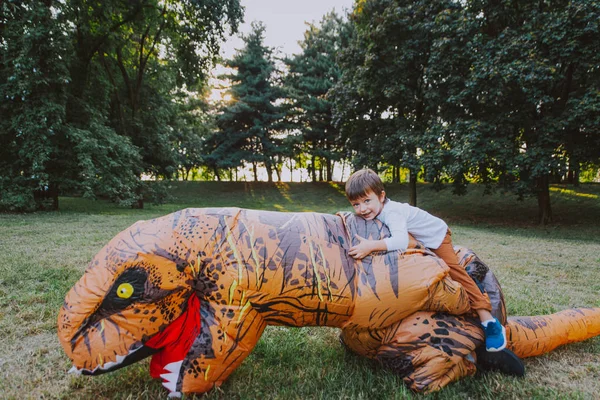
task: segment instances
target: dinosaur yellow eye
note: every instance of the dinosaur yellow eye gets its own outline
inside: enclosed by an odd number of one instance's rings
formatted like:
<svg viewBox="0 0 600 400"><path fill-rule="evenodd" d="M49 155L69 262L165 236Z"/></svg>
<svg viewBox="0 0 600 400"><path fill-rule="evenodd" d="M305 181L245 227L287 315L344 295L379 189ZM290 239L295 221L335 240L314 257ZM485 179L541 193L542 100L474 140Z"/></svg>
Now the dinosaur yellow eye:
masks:
<svg viewBox="0 0 600 400"><path fill-rule="evenodd" d="M131 297L134 291L134 289L132 285L128 283L123 283L118 286L117 291L117 296L124 299L127 299Z"/></svg>

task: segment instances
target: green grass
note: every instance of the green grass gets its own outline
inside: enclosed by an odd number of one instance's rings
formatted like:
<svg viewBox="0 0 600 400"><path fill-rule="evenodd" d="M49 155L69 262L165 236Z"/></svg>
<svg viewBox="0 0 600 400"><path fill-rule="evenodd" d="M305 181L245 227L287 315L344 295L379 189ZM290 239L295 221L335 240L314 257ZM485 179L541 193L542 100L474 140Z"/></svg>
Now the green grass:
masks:
<svg viewBox="0 0 600 400"><path fill-rule="evenodd" d="M343 187L335 184L202 183L180 182L171 185L172 201L168 204L137 210L116 207L110 203L73 198L60 198L61 212L0 215L0 398L141 399L165 398L166 392L159 383L149 377L147 361L95 378L68 376L69 363L56 338L56 316L66 293L79 278L92 256L117 233L138 220L152 218L186 207L216 207L229 206L286 211L314 211L330 213L351 208L343 196ZM581 306L600 307L600 185L554 186L551 191L555 224L545 227L536 225L537 205L534 198L519 202L512 195L499 193L484 197L482 187L472 187L465 197L452 196L449 190L436 192L421 184L418 195L419 206L446 219L453 230L454 242L472 248L494 271L503 285L510 315L538 315ZM417 397L405 388L401 380L371 361L346 353L338 342L336 329L326 328L292 328L268 327L255 350L223 386L202 397L209 399L302 399L306 398L397 399ZM515 379L494 373L477 375L453 384L430 397L436 399L474 398L504 399L525 398L597 398L600 391L600 338L568 346L544 356L525 360L528 374L524 379ZM406 185L388 185L389 197L404 202L409 195Z"/></svg>

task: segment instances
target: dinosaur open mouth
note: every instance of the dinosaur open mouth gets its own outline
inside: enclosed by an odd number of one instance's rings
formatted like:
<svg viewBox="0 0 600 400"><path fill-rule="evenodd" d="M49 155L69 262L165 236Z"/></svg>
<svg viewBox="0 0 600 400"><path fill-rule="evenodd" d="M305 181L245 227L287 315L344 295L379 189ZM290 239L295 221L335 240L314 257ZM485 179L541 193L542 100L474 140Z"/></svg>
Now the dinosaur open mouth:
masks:
<svg viewBox="0 0 600 400"><path fill-rule="evenodd" d="M100 375L127 366L145 358L157 352L159 350L138 344L138 346L133 349L126 355L117 355L115 361L110 361L97 366L92 370L84 368L78 368L74 366L69 370L69 373L80 375Z"/></svg>
<svg viewBox="0 0 600 400"><path fill-rule="evenodd" d="M117 355L116 360L102 363L92 370L73 366L68 373L80 375L100 375L127 366L152 355L152 360L150 366L151 377L163 379L163 387L168 389L171 397L178 397L177 386L179 382L181 366L194 341L199 334L201 326L200 311L200 300L194 294L189 297L185 311L162 331L156 334L144 343L138 343L125 355Z"/></svg>

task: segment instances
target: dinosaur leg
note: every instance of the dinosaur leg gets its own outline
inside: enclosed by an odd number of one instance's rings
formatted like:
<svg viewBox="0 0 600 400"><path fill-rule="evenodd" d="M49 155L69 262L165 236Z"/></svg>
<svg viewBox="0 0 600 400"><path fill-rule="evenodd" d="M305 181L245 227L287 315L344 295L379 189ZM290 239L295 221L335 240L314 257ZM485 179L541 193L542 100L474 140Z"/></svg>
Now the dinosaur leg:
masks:
<svg viewBox="0 0 600 400"><path fill-rule="evenodd" d="M540 355L550 351L561 345L582 341L600 334L600 308L583 308L565 310L551 315L528 317L509 317L507 327L508 347L516 354L522 358Z"/></svg>
<svg viewBox="0 0 600 400"><path fill-rule="evenodd" d="M205 392L216 386L220 386L250 353L258 341L266 325L265 321L252 307L248 300L244 303L236 305L223 305L206 302L202 303L201 312L202 322L201 333L193 344L188 356L181 366L181 383L178 387L179 391L186 393L191 392Z"/></svg>
<svg viewBox="0 0 600 400"><path fill-rule="evenodd" d="M426 303L423 305L422 310L443 312L455 315L459 315L470 311L470 304L466 292L461 285L454 281L449 277L445 277L428 288L429 295Z"/></svg>
<svg viewBox="0 0 600 400"><path fill-rule="evenodd" d="M476 323L464 318L446 314L426 312L418 312L389 328L377 353L377 359L385 366L402 376L411 389L418 391L430 392L438 390L450 383L463 377L474 374L476 370L474 363L468 359L477 346L481 345L483 338L482 330Z"/></svg>
<svg viewBox="0 0 600 400"><path fill-rule="evenodd" d="M345 327L340 334L340 340L346 349L365 357L372 359L376 358L378 349L381 345L384 336L388 329L381 329L379 330L375 329L361 328L354 326L352 327Z"/></svg>

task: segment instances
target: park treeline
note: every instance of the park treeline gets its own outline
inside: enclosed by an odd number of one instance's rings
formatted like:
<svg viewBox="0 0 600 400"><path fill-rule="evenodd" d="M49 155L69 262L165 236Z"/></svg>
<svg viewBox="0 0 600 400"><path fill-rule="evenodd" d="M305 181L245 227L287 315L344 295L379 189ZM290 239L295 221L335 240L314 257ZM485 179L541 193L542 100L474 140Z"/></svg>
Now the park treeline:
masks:
<svg viewBox="0 0 600 400"><path fill-rule="evenodd" d="M298 55L282 55L264 44L265 26L256 21L231 60L219 60L219 48L228 36L236 33L244 12L239 0L168 1L164 0L28 0L4 0L0 6L0 210L27 211L43 208L58 209L58 195L69 194L108 198L121 204L137 206L161 195L160 185L145 185L143 179L236 179L242 167L250 166L256 180L259 168L266 169L268 180L281 179L282 167L307 170L311 181L331 180L335 163L350 163L354 168L371 167L391 181L400 181L402 171L408 171L411 203L416 204L416 180L452 185L455 193L464 193L469 182L483 182L489 190L501 187L522 196L537 195L541 223L552 219L548 184L559 181L574 183L595 178L600 164L600 3L587 0L555 1L499 1L493 0L437 1L359 0L343 15L328 13L320 21L307 24ZM224 97L213 103L209 76L217 62L228 68L218 79Z"/></svg>

